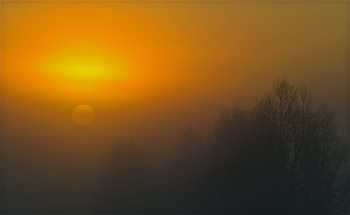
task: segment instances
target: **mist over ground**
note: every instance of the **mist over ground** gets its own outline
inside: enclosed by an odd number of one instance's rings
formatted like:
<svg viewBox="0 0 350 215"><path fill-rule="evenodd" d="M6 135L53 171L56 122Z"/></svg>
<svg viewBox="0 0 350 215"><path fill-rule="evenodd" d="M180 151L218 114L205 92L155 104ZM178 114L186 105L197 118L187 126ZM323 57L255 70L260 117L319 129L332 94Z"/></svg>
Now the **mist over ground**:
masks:
<svg viewBox="0 0 350 215"><path fill-rule="evenodd" d="M344 145L349 141L349 28L348 2L8 2L1 2L1 195L1 213L225 213L313 213L343 213L348 210L342 201L349 198L339 190L346 191L343 172L345 155L338 154L336 132ZM296 122L298 109L293 109L295 117L286 121L287 131L294 133L281 138L276 121L268 125L260 124L254 108L282 77L287 77L289 83L298 89L299 85L306 85L315 108L310 111L315 127L302 126ZM90 125L82 126L73 122L71 115L73 109L80 104L90 105L95 112L95 119ZM93 71L73 73L69 68L81 69L100 66L106 70L97 74ZM311 137L301 140L299 127L310 129ZM318 156L322 150L327 151L324 143L330 143L332 150L330 157ZM331 111L318 109L323 102ZM88 65L68 65L72 62L82 62ZM314 116L324 116L324 125ZM264 147L270 143L277 143L268 150ZM273 156L269 153L276 155L274 162L265 158ZM225 128L225 118L233 120ZM302 141L312 148L300 147ZM282 157L295 164L281 162ZM289 146L277 147L281 141ZM297 151L296 157L286 156ZM272 128L259 133L261 128ZM275 190L270 184L279 184ZM241 109L234 109L238 103Z"/></svg>

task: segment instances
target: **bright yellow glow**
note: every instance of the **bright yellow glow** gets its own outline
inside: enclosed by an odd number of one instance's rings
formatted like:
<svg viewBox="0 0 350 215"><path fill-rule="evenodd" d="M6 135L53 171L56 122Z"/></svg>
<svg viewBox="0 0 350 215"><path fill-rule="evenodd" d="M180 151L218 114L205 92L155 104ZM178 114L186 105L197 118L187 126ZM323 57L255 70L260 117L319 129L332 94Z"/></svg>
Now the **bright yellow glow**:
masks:
<svg viewBox="0 0 350 215"><path fill-rule="evenodd" d="M129 2L106 2L102 4L98 2L7 2L2 5L1 13L6 19L1 26L3 32L1 36L2 45L1 50L2 87L7 91L23 97L27 96L43 101L49 101L64 104L81 101L102 104L129 104L135 102L145 101L154 96L161 95L176 88L192 87L189 77L198 77L184 68L201 59L202 51L198 52L193 49L199 45L191 41L182 41L188 37L187 33L179 37L173 35L184 31L165 30L164 26L172 26L158 17L163 17L163 12L154 17L155 12L164 11L152 4L136 4ZM167 10L171 9L170 5L164 5ZM134 16L146 12L145 16Z"/></svg>
<svg viewBox="0 0 350 215"><path fill-rule="evenodd" d="M94 89L97 87L102 87L108 84L121 81L130 76L130 71L127 67L125 61L123 62L120 56L102 49L101 47L91 47L87 44L73 44L62 50L54 50L53 53L48 55L39 62L39 69L42 76L61 86L73 89L80 89L84 90L89 89Z"/></svg>
<svg viewBox="0 0 350 215"><path fill-rule="evenodd" d="M72 112L72 118L74 122L80 125L87 125L91 124L94 119L95 115L93 108L88 105L79 105L75 107Z"/></svg>

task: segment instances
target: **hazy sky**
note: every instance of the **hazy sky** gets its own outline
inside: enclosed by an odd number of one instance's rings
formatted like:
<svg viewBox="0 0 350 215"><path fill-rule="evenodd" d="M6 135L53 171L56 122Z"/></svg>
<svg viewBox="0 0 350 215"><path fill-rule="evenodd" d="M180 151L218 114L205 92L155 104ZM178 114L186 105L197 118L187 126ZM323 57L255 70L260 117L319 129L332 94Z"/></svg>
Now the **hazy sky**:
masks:
<svg viewBox="0 0 350 215"><path fill-rule="evenodd" d="M180 131L190 125L205 134L212 124L218 107L231 106L238 102L247 106L269 89L273 80L286 74L294 85L307 84L316 102L325 102L336 110L341 134L346 135L348 131L349 87L349 2L308 1L230 2L112 2L38 2L2 1L1 6L1 111L3 183L15 193L22 191L24 199L33 199L27 205L35 205L35 197L55 208L70 205L79 209L83 203L73 203L74 194L70 194L71 200L67 197L73 182L76 186L83 176L89 175L89 168L95 165L96 158L105 152L116 137L131 137L145 146L152 146L161 151L163 146L174 141ZM90 105L96 113L94 122L87 126L76 125L71 117L72 108L82 104ZM18 196L14 194L7 200L13 204Z"/></svg>

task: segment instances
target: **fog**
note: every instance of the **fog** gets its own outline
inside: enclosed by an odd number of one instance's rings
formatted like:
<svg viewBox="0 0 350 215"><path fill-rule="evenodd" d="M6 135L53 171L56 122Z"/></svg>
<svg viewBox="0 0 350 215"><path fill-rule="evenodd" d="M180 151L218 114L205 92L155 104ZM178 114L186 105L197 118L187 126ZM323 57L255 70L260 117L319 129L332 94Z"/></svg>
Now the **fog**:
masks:
<svg viewBox="0 0 350 215"><path fill-rule="evenodd" d="M315 104L325 103L334 111L338 135L346 142L349 138L349 27L348 2L11 2L2 2L1 71L1 186L2 196L1 205L3 213L84 213L109 212L97 210L99 204L96 199L101 199L97 186L103 161L108 158L113 147L134 142L152 168L164 178L159 177L159 184L166 183L169 176L162 172L171 171L179 157L178 144L187 128L191 128L208 145L211 133L215 127L221 109L239 104L245 111L255 107L256 102L272 89L272 85L278 78L288 77L289 82L297 87L301 84L306 85ZM113 76L113 80L93 77L85 82L68 76L57 76L49 69L45 70L41 65L65 61L65 55L74 60L79 53L92 58L97 56L113 63L120 62L128 69L125 76ZM90 105L96 113L93 123L86 126L75 124L71 117L72 108L82 104ZM145 213L166 212L186 213L190 211L183 207L176 211L168 209L137 211ZM127 208L118 212L134 213ZM111 73L121 73L117 68Z"/></svg>

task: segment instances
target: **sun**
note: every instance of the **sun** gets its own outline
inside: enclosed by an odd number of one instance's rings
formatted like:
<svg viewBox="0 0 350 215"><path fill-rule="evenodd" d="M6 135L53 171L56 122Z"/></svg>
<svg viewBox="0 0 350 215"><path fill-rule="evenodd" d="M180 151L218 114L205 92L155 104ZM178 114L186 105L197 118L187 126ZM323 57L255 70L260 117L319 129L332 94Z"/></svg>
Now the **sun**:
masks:
<svg viewBox="0 0 350 215"><path fill-rule="evenodd" d="M72 112L72 117L73 121L79 125L88 125L92 123L94 119L95 115L95 111L94 110L91 106L87 105L79 105L75 107Z"/></svg>
<svg viewBox="0 0 350 215"><path fill-rule="evenodd" d="M42 58L38 64L42 77L44 77L55 85L73 90L94 90L125 79L130 76L129 64L118 54L100 45L92 44L81 42L83 43L75 43L67 44L63 47L55 48L48 53Z"/></svg>

